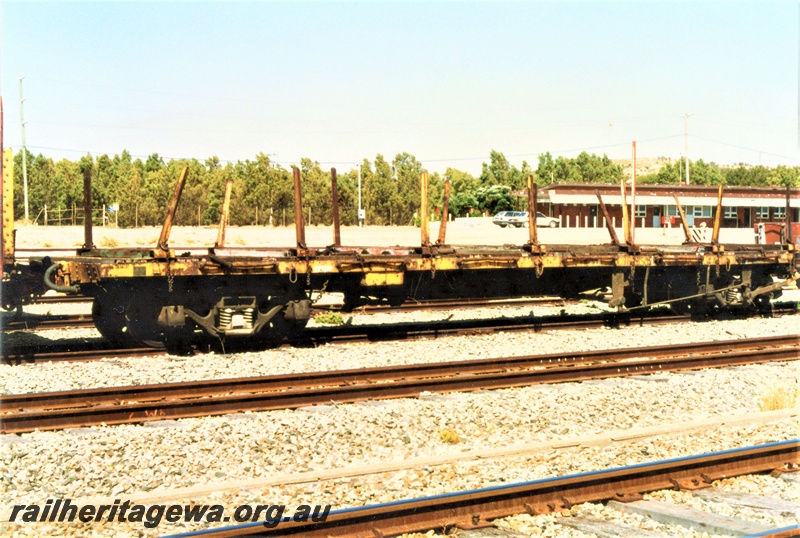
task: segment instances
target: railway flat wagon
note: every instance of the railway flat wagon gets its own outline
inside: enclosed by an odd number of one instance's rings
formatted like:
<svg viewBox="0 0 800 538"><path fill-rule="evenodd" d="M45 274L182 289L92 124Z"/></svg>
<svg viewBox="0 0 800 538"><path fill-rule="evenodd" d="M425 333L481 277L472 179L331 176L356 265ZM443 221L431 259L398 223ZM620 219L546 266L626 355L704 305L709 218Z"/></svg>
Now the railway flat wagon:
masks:
<svg viewBox="0 0 800 538"><path fill-rule="evenodd" d="M322 291L342 293L346 311L368 304L398 304L409 300L556 295L569 299L588 289L611 288L610 304L621 309L645 308L665 301L680 311L691 311L699 315L733 307L768 311L770 298L779 296L781 287L797 277L789 225L783 242L769 245L719 244L719 218L715 222L711 243L694 243L688 229L683 246L634 245L630 238L630 222L623 213L624 241L609 227L611 243L603 245L540 245L534 218L529 224L529 242L518 246L460 246L446 244L448 188L445 193L443 218L437 242L429 239L426 209L427 173L421 174L421 245L408 247L340 246L337 199L333 199L334 244L318 248L306 246L299 170L294 169L296 244L283 248L227 248L224 244L231 184L227 185L216 244L200 252L178 253L168 246L172 222L187 175L185 168L178 182L155 249L96 249L91 242L91 222L86 225L86 244L73 256L31 259L28 265L14 264L13 237L4 207L4 307L13 308L49 289L93 297L93 321L102 335L114 344L180 348L199 341L221 342L244 341L273 344L299 337L310 318L312 302ZM529 177L529 215L536 215L536 187ZM721 187L716 215L721 215L723 191ZM11 182L5 172L4 186Z"/></svg>

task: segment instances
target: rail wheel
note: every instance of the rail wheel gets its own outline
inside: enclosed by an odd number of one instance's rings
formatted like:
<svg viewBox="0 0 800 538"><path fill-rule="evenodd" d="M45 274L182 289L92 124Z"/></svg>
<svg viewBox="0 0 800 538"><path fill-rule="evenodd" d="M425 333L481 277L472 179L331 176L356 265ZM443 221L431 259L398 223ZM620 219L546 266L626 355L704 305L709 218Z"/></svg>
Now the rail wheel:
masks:
<svg viewBox="0 0 800 538"><path fill-rule="evenodd" d="M130 335L138 345L162 349L166 347L163 330L158 324L157 319L163 305L156 297L151 297L148 293L130 298L125 312L126 324Z"/></svg>
<svg viewBox="0 0 800 538"><path fill-rule="evenodd" d="M103 337L111 344L118 347L132 347L137 344L136 340L128 331L126 315L126 300L119 294L115 292L103 291L95 297L92 306L92 317L94 325Z"/></svg>

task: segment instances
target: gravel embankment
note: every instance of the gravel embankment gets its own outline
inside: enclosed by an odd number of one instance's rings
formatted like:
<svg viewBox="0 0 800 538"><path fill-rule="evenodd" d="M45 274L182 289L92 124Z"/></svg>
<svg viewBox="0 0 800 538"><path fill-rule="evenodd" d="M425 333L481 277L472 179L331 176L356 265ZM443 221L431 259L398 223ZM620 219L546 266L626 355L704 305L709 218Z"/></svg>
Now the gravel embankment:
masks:
<svg viewBox="0 0 800 538"><path fill-rule="evenodd" d="M48 498L125 498L148 491L152 494L175 488L208 486L220 493L179 499L190 503L211 502L232 506L243 503L330 504L338 508L611 467L796 437L798 423L790 418L771 425L724 427L700 434L671 435L621 445L582 447L515 457L418 466L389 473L304 484L261 487L229 492L224 488L232 482L268 480L278 475L362 467L373 470L381 464L434 457L457 457L487 449L586 438L613 430L626 430L722 416L756 413L764 393L776 386L796 387L800 366L792 362L695 372L468 393L423 395L419 398L269 412L8 436L1 438L2 495L6 504L42 502ZM752 337L796 332L794 319L787 317L651 327L505 334L321 347L314 349L283 349L223 356L206 355L186 358L114 359L100 363L50 364L0 368L3 391L12 392L240 376L511 355ZM180 528L161 525L156 531L116 524L95 527L98 534L147 531L149 536ZM13 528L28 535L55 533L55 528L28 524ZM447 443L443 437L444 432L456 433L458 443ZM89 532L89 524L78 533Z"/></svg>
<svg viewBox="0 0 800 538"><path fill-rule="evenodd" d="M476 336L451 336L434 339L321 346L313 349L288 347L257 352L226 354L207 354L190 357L175 356L127 359L106 359L101 362L73 363L46 363L38 365L0 365L0 393L9 394L111 386L170 382L357 368L387 365L480 359L531 354L559 353L588 350L675 344L706 340L713 341L797 333L797 320L790 316L782 318L715 321L702 323L571 331L556 331L536 333L501 333ZM33 337L48 339L51 333L56 333L52 338L95 338L99 335L92 329L38 331ZM445 312L401 314L423 320L444 319L450 314ZM481 309L464 313L459 316L497 316L497 310ZM368 322L378 322L383 314L357 317L374 319ZM505 309L502 315L513 316L516 309Z"/></svg>
<svg viewBox="0 0 800 538"><path fill-rule="evenodd" d="M619 466L798 437L797 415L765 424L726 426L594 446L585 440L616 430L630 431L709 418L757 413L764 394L778 386L797 391L800 365L793 362L621 379L452 394L427 394L415 399L319 406L312 408L62 431L0 436L1 515L7 517L12 504L42 502L49 498L92 499L151 499L168 498L169 502L222 504L232 511L238 504L331 504L335 509ZM428 340L321 346L314 349L287 348L238 354L118 359L89 363L0 366L0 392L12 393L151 383L482 358L733 339L797 333L797 319L786 317L615 329L498 334ZM0 524L0 533L13 535L156 536L201 526L163 523L156 529L145 529L142 524ZM559 531L554 523L560 515L509 518L509 525L525 535L536 531L555 536L581 536L574 531ZM536 450L524 455L463 459L490 450L561 442L571 448ZM798 495L764 486L756 490L793 500ZM340 478L314 480L308 476L327 472L343 474ZM408 314L418 320L449 315L438 312ZM171 492L177 488L193 488L199 493ZM94 330L68 333L96 336ZM539 315L546 307L533 307Z"/></svg>

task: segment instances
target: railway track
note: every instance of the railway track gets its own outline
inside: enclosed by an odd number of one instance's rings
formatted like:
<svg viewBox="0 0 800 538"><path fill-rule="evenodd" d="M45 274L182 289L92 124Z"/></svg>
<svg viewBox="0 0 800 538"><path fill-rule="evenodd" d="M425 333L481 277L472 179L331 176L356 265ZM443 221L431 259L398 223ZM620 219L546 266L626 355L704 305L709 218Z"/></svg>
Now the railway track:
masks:
<svg viewBox="0 0 800 538"><path fill-rule="evenodd" d="M291 343L300 346L313 346L323 344L399 340L411 338L433 338L450 335L472 335L484 333L534 330L585 329L604 327L622 327L634 325L654 325L691 321L691 317L671 315L667 316L650 314L632 319L630 315L613 313L601 315L565 316L551 316L483 319L454 321L410 322L399 324L348 325L307 328L302 339ZM48 341L31 345L12 346L4 349L2 360L5 364L25 364L61 361L86 361L115 356L135 357L163 354L163 350L152 348L139 348L135 350L111 347L99 339L90 341L72 339L62 345L55 341Z"/></svg>
<svg viewBox="0 0 800 538"><path fill-rule="evenodd" d="M640 506L642 494L662 490L695 490L709 487L715 480L752 474L795 470L800 456L800 440L786 441L585 473L380 504L332 511L323 521L301 520L285 517L271 528L260 522L180 534L173 537L213 536L218 538L240 536L386 536L433 530L445 532L493 527L492 520L519 514L539 515L567 510L580 503L610 501ZM796 527L769 530L767 536L796 536L800 529ZM638 529L630 529L633 536Z"/></svg>
<svg viewBox="0 0 800 538"><path fill-rule="evenodd" d="M495 307L547 305L556 306L564 306L569 303L561 298L545 297L543 298L518 298L410 301L397 306L367 305L356 309L354 313L361 314L387 313L420 311L438 311L442 310L488 308ZM89 313L85 314L47 315L25 315L20 319L13 319L5 320L1 328L5 331L28 331L81 328L94 328L94 323ZM41 304L90 303L92 298L80 296L43 296L36 302ZM342 304L334 304L316 307L316 311L341 312Z"/></svg>
<svg viewBox="0 0 800 538"><path fill-rule="evenodd" d="M625 327L692 322L692 316L671 314L655 311L634 316L627 312L584 315L528 316L523 317L378 324L345 325L307 328L302 339L290 343L299 346L312 346L324 344L400 340L414 338L433 338L451 335L470 335L506 332L593 329L605 327L621 328ZM69 340L65 345L59 345L57 340L39 344L14 346L3 349L2 363L11 365L61 361L88 361L111 357L128 357L162 355L166 351L153 348L112 348L99 339L88 342L84 340ZM797 312L795 304L788 304L783 307L775 306L775 315L791 315ZM242 350L253 350L250 346Z"/></svg>
<svg viewBox="0 0 800 538"><path fill-rule="evenodd" d="M145 385L5 396L0 397L0 406L5 412L2 416L2 432L15 433L102 424L117 424L202 416L247 411L260 411L302 407L319 404L356 402L365 400L416 397L425 392L447 392L524 386L530 384L563 382L778 361L797 360L800 336L790 336L643 348L477 360L371 368L153 385Z"/></svg>

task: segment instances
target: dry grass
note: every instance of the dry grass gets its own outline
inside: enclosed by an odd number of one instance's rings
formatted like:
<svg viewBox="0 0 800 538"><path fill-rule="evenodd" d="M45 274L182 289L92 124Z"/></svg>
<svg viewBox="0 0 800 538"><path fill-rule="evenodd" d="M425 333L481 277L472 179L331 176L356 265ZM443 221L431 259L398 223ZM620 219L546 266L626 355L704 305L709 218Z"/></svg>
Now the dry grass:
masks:
<svg viewBox="0 0 800 538"><path fill-rule="evenodd" d="M458 433L452 428L445 428L439 431L439 435L443 442L450 444L456 444L461 442L461 439Z"/></svg>
<svg viewBox="0 0 800 538"><path fill-rule="evenodd" d="M778 385L776 384L765 389L759 402L759 409L762 411L770 411L793 408L797 405L798 397L800 394L800 389L784 385Z"/></svg>

